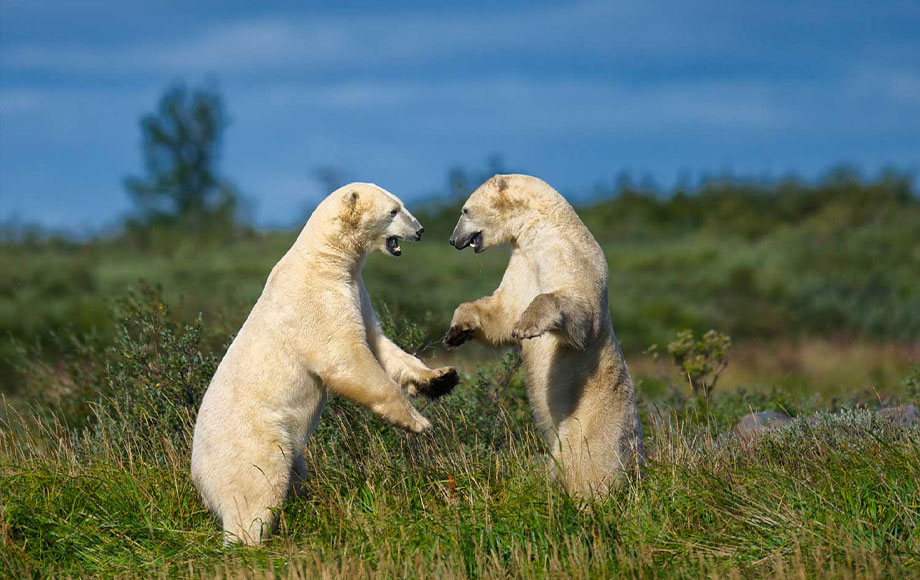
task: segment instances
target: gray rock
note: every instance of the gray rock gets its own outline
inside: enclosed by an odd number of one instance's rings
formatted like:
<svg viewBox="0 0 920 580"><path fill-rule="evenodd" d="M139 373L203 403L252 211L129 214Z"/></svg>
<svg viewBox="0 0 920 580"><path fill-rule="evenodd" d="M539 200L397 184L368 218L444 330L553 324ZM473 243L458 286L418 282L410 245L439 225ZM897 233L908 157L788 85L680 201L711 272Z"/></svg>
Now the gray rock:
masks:
<svg viewBox="0 0 920 580"><path fill-rule="evenodd" d="M764 430L776 428L791 422L792 418L784 413L775 411L764 411L751 413L741 418L732 429L732 433L739 438L749 438Z"/></svg>
<svg viewBox="0 0 920 580"><path fill-rule="evenodd" d="M885 408L878 411L879 416L892 422L907 426L920 422L920 415L916 406L912 405L904 405L900 406Z"/></svg>

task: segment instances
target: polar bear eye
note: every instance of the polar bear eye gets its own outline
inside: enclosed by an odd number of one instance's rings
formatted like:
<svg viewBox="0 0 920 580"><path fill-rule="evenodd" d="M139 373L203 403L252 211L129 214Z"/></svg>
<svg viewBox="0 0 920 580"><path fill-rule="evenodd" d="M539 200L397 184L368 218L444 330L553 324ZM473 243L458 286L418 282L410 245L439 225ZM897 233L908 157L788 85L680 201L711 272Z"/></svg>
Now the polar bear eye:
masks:
<svg viewBox="0 0 920 580"><path fill-rule="evenodd" d="M391 216L396 216L399 210L397 209L399 208L395 208L389 212Z"/></svg>
<svg viewBox="0 0 920 580"><path fill-rule="evenodd" d="M469 213L469 212L468 208L464 208L463 207L462 212L464 215L468 215Z"/></svg>

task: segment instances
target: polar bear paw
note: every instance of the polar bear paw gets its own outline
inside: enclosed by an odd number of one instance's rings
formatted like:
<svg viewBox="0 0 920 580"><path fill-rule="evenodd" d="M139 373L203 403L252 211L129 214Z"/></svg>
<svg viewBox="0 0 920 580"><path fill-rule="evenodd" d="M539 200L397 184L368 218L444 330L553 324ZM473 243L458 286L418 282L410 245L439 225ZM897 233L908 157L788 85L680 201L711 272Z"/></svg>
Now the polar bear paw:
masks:
<svg viewBox="0 0 920 580"><path fill-rule="evenodd" d="M425 417L405 399L398 401L372 405L370 408L371 412L388 422L412 433L421 433L429 430L432 426L429 420Z"/></svg>
<svg viewBox="0 0 920 580"><path fill-rule="evenodd" d="M456 326L452 326L442 340L444 345L449 348L455 348L466 342L472 335L474 331L471 327L464 325L458 325Z"/></svg>
<svg viewBox="0 0 920 580"><path fill-rule="evenodd" d="M472 303L463 303L456 308L452 318L449 330L442 340L443 344L449 348L454 348L460 346L472 337L477 328L479 328L479 317L477 313L476 306Z"/></svg>
<svg viewBox="0 0 920 580"><path fill-rule="evenodd" d="M431 429L432 425L429 420L413 408L412 410L413 420L410 424L406 426L407 430L417 434L422 433Z"/></svg>
<svg viewBox="0 0 920 580"><path fill-rule="evenodd" d="M536 338L544 334L547 330L537 325L528 325L524 326L518 325L512 331L512 338L519 341L527 339Z"/></svg>
<svg viewBox="0 0 920 580"><path fill-rule="evenodd" d="M519 341L529 339L536 338L551 330L551 326L542 321L525 316L516 324L512 331L512 338Z"/></svg>
<svg viewBox="0 0 920 580"><path fill-rule="evenodd" d="M415 392L430 399L436 399L451 392L459 381L459 376L455 367L443 367L438 369L434 369L430 378L425 381L417 383L415 387Z"/></svg>
<svg viewBox="0 0 920 580"><path fill-rule="evenodd" d="M561 316L553 296L546 294L541 294L534 299L524 312L512 330L512 338L519 341L536 338L547 332L559 329L562 323Z"/></svg>

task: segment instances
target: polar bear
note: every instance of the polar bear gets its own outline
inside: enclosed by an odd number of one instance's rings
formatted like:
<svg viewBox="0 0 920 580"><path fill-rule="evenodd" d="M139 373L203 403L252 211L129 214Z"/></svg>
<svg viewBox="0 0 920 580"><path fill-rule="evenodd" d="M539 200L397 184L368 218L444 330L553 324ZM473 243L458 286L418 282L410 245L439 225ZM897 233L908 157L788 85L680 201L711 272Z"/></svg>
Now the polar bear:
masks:
<svg viewBox="0 0 920 580"><path fill-rule="evenodd" d="M536 422L552 450L553 470L569 492L582 497L596 497L619 483L628 475L636 472L643 453L642 429L638 416L635 392L623 355L614 334L608 310L608 269L602 250L569 203L545 181L526 175L495 175L478 188L466 202L449 242L460 251L469 245L477 253L507 241L513 247L510 260L498 289L490 296L458 306L443 342L453 348L471 338L494 347L521 343L524 358L528 398Z"/></svg>
<svg viewBox="0 0 920 580"><path fill-rule="evenodd" d="M436 397L451 390L459 377L452 366L432 370L384 336L360 275L368 252L375 250L399 257L401 239L419 240L424 230L398 198L374 184L356 183L339 188L318 205L292 247L271 271L262 294L222 360L204 396L195 424L190 474L206 505L222 522L225 545L237 541L257 545L275 526L277 511L290 489L306 475L302 448L316 426L329 392L348 398L387 421L415 433L426 431L431 425L409 402L405 393Z"/></svg>

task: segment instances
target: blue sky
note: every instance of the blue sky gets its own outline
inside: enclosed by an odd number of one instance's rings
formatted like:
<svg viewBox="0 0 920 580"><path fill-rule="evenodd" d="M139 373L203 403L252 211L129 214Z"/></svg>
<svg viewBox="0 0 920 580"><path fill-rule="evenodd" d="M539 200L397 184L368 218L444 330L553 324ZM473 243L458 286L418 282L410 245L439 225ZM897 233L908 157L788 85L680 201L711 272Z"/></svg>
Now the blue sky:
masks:
<svg viewBox="0 0 920 580"><path fill-rule="evenodd" d="M141 169L139 116L152 110L165 87L178 80L197 85L214 78L224 94L232 123L226 132L222 170L253 204L258 224L290 224L326 193L314 176L317 166L340 167L350 179L376 182L408 200L443 190L450 167L481 168L491 153L502 153L507 168L539 175L565 193L583 192L623 171L649 175L665 186L684 174L730 171L736 175L778 177L791 171L810 179L841 162L855 163L869 175L888 165L917 171L920 159L920 2L823 0L805 2L685 1L563 2L462 2L449 7L429 2L346 3L138 0L1 0L0 5L0 218L79 230L112 223L131 208L121 179Z"/></svg>

